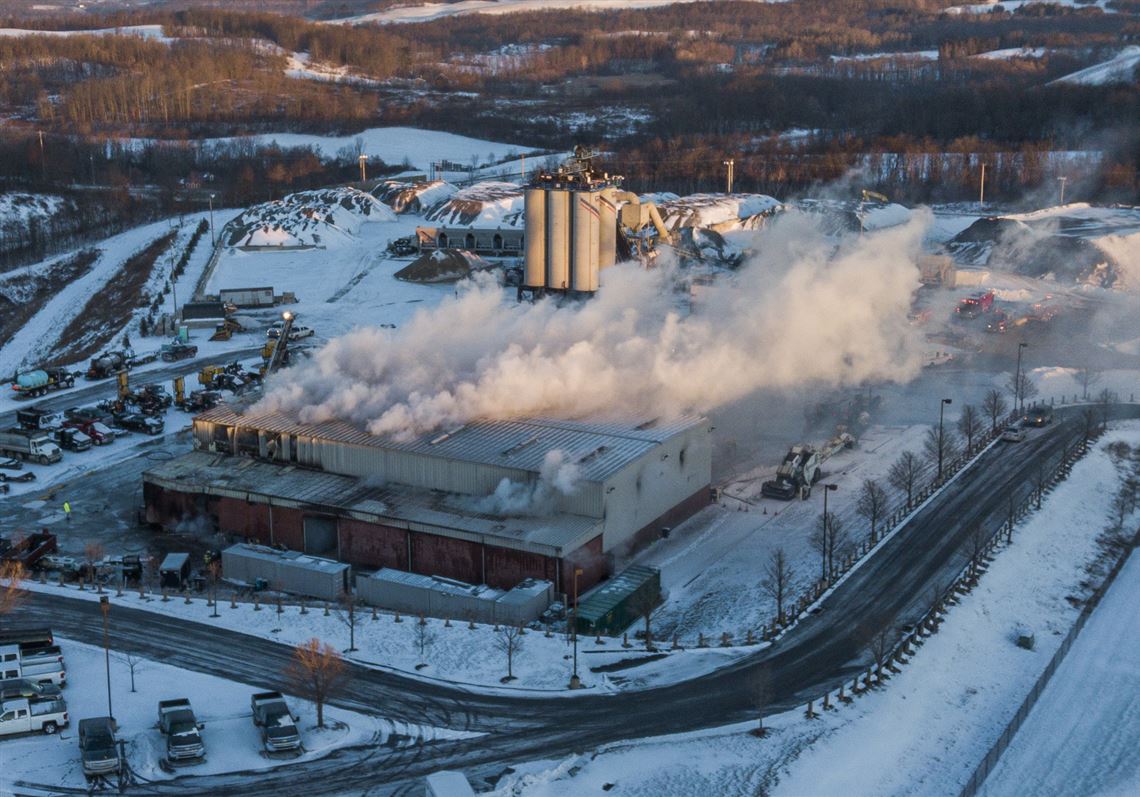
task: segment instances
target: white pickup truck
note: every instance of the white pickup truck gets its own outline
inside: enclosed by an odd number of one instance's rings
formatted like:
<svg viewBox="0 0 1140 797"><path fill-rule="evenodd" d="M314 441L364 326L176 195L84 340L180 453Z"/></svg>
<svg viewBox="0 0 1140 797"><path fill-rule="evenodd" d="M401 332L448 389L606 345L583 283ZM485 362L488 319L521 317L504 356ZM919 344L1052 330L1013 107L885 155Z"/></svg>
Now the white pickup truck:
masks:
<svg viewBox="0 0 1140 797"><path fill-rule="evenodd" d="M42 732L46 734L55 734L59 728L69 726L69 720L66 703L61 697L41 700L22 698L5 700L0 707L0 737L33 732Z"/></svg>
<svg viewBox="0 0 1140 797"><path fill-rule="evenodd" d="M50 646L34 649L24 649L17 645L0 645L0 677L6 680L22 678L38 683L50 683L61 687L66 685L66 670L64 666L62 654L57 646Z"/></svg>

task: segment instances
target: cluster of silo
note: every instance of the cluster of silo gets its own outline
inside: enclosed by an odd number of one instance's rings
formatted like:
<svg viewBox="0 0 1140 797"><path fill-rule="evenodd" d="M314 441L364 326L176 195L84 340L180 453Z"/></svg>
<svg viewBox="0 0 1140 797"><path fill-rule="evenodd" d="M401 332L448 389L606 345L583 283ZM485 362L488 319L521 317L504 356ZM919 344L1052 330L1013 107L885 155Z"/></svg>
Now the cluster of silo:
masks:
<svg viewBox="0 0 1140 797"><path fill-rule="evenodd" d="M598 290L600 269L611 265L615 262L617 218L617 203L606 195L614 190L605 184L553 183L530 187L525 190L525 267L523 288L536 294L545 291L567 291L590 293Z"/></svg>

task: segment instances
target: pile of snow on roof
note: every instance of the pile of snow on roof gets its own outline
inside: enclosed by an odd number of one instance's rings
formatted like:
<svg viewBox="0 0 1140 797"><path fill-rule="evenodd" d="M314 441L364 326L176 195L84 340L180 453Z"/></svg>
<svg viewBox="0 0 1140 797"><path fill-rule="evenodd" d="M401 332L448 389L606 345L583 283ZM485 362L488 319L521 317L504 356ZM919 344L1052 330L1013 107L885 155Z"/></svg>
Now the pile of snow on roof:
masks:
<svg viewBox="0 0 1140 797"><path fill-rule="evenodd" d="M396 217L390 208L369 194L350 187L339 187L293 193L281 199L251 207L227 225L225 239L228 246L259 247L333 247L352 241L364 223L396 221Z"/></svg>
<svg viewBox="0 0 1140 797"><path fill-rule="evenodd" d="M490 181L475 184L459 191L430 209L424 217L429 221L447 227L510 228L520 228L524 226L524 205L523 190L513 183Z"/></svg>

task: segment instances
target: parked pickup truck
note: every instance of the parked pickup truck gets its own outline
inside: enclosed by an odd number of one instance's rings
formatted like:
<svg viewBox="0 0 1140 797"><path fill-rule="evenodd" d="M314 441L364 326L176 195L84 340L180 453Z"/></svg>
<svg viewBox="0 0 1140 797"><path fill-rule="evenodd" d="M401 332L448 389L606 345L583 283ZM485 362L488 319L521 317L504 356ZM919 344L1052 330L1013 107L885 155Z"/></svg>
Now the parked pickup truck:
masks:
<svg viewBox="0 0 1140 797"><path fill-rule="evenodd" d="M122 764L114 731L114 720L109 717L97 717L79 720L79 743L84 774L88 779L111 774L118 774L121 770Z"/></svg>
<svg viewBox="0 0 1140 797"><path fill-rule="evenodd" d="M92 446L92 438L77 428L72 428L62 428L54 431L54 439L61 448L71 451L77 452L89 450Z"/></svg>
<svg viewBox="0 0 1140 797"><path fill-rule="evenodd" d="M197 721L188 699L172 699L158 702L159 729L167 738L167 759L172 764L195 762L205 758L205 748L200 734L203 724Z"/></svg>
<svg viewBox="0 0 1140 797"><path fill-rule="evenodd" d="M44 699L36 699L20 698L5 700L0 705L0 736L6 736L25 733L42 732L49 735L56 733L59 728L68 726L69 720L65 701L59 697Z"/></svg>
<svg viewBox="0 0 1140 797"><path fill-rule="evenodd" d="M251 698L252 719L255 725L261 728L265 750L270 753L275 753L300 750L301 744L300 735L294 723L296 718L292 715L282 695L278 692L254 693Z"/></svg>

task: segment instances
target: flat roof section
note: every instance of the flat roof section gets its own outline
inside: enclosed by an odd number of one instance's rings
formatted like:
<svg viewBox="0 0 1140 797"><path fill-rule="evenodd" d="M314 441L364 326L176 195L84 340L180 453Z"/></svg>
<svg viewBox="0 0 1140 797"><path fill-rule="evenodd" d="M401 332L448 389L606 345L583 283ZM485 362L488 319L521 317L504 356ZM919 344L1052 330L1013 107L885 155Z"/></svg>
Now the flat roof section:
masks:
<svg viewBox="0 0 1140 797"><path fill-rule="evenodd" d="M355 477L240 457L196 451L162 463L142 474L145 481L165 489L243 499L256 495L278 506L329 510L365 521L542 554L560 558L602 533L602 520L567 513L544 517L501 517L457 510L454 505L471 501L470 497L397 485L372 486Z"/></svg>
<svg viewBox="0 0 1140 797"><path fill-rule="evenodd" d="M492 465L539 473L548 452L560 449L579 465L583 480L600 483L662 443L707 421L703 418L687 416L671 420L653 419L623 423L615 421L573 421L537 418L471 422L454 430L437 432L406 442L399 442L371 434L348 422L336 420L305 425L283 412L241 413L239 406L222 404L195 417L196 421L296 435L471 463Z"/></svg>

